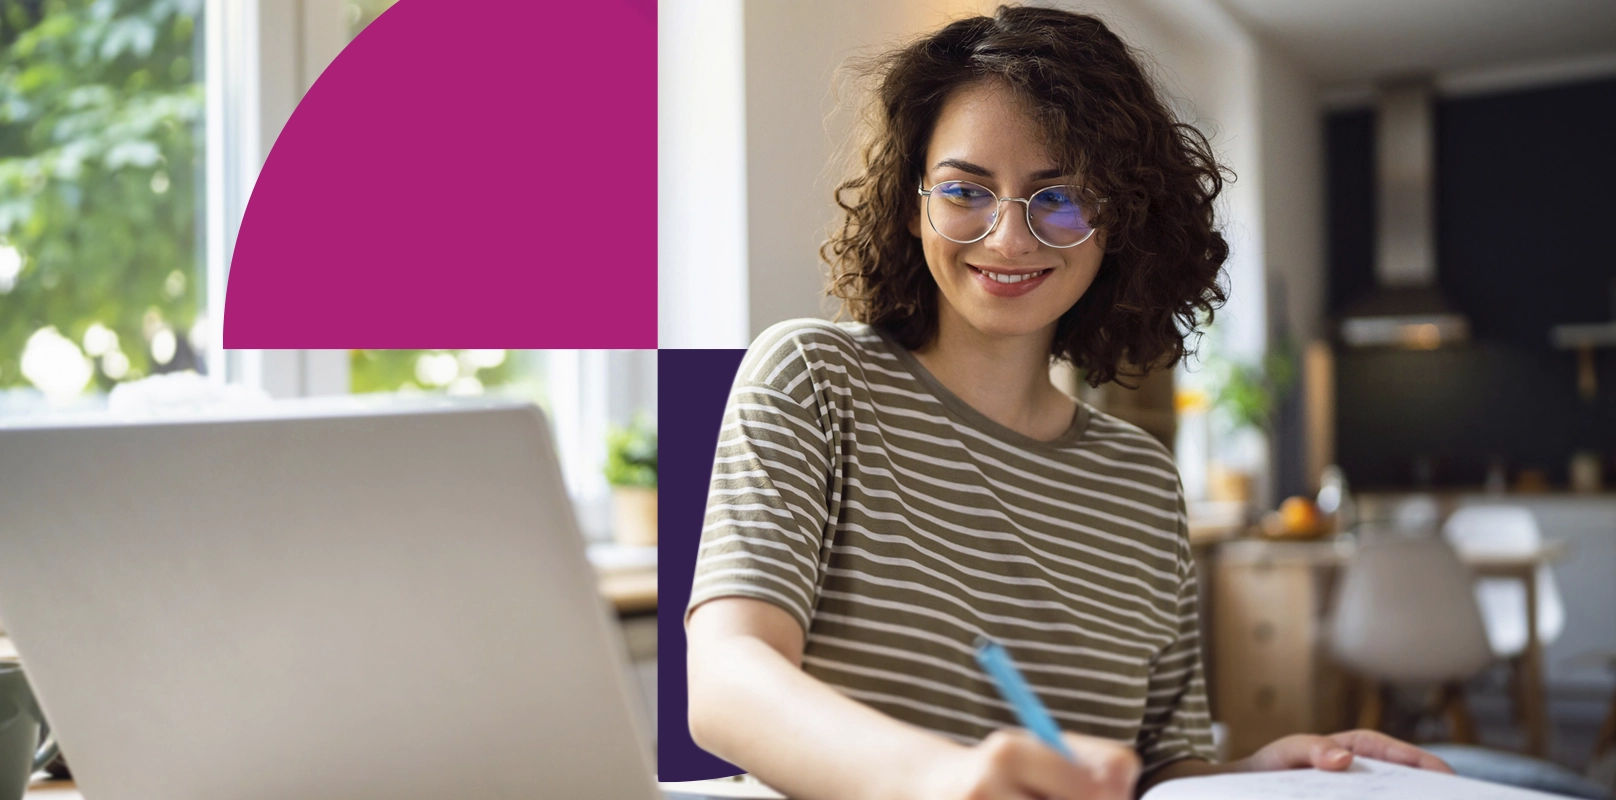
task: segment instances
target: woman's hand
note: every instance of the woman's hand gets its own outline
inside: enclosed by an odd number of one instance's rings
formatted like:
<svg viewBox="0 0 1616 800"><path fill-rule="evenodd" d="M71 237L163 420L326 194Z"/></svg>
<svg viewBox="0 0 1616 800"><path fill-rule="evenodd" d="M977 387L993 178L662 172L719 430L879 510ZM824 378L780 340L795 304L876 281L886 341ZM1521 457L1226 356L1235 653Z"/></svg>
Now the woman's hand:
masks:
<svg viewBox="0 0 1616 800"><path fill-rule="evenodd" d="M1132 748L1107 740L1067 733L1062 738L1076 758L1072 762L1025 731L1008 729L995 732L974 747L948 754L923 768L912 796L943 800L1032 800L1043 797L1052 800L1128 800L1133 797L1141 760Z"/></svg>
<svg viewBox="0 0 1616 800"><path fill-rule="evenodd" d="M1323 770L1337 771L1346 769L1357 755L1406 766L1452 774L1453 770L1439 758L1415 746L1378 732L1369 730L1354 730L1328 736L1301 734L1284 737L1269 744L1245 760L1242 765L1248 771L1268 771L1314 767Z"/></svg>

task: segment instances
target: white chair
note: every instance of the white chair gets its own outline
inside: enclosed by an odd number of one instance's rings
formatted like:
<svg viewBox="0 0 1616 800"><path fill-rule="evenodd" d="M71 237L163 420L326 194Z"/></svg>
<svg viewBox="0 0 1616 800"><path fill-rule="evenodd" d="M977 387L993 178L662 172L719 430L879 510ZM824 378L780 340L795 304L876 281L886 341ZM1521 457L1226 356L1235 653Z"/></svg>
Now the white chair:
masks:
<svg viewBox="0 0 1616 800"><path fill-rule="evenodd" d="M1364 537L1341 576L1330 628L1332 652L1339 662L1367 676L1400 684L1435 684L1468 678L1495 660L1472 591L1472 577L1449 546L1438 538L1414 538L1383 533Z"/></svg>
<svg viewBox="0 0 1616 800"><path fill-rule="evenodd" d="M1472 576L1449 545L1437 536L1412 537L1366 527L1360 531L1359 545L1341 576L1329 624L1330 648L1336 660L1369 682L1369 691L1360 710L1360 727L1376 728L1381 724L1383 687L1393 685L1442 690L1442 703L1456 741L1474 740L1460 686L1495 660L1472 589Z"/></svg>
<svg viewBox="0 0 1616 800"><path fill-rule="evenodd" d="M1459 509L1451 515L1444 526L1445 537L1463 556L1510 556L1534 553L1542 546L1542 537L1535 518L1528 509L1514 506L1476 506ZM1491 648L1499 658L1510 659L1523 654L1527 644L1526 588L1520 581L1507 578L1484 578L1477 581L1474 590L1486 627ZM1545 647L1557 639L1565 626L1565 606L1552 572L1547 565L1539 565L1536 575L1538 599L1537 632L1540 643Z"/></svg>

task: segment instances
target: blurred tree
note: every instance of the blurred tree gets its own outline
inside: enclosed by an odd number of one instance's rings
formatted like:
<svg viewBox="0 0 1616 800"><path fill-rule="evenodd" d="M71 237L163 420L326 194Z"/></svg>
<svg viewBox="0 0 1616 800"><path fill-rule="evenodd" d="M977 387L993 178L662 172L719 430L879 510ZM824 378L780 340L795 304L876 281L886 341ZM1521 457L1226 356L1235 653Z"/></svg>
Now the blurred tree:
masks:
<svg viewBox="0 0 1616 800"><path fill-rule="evenodd" d="M205 292L199 267L204 88L201 79L201 0L7 0L0 4L0 388L27 385L21 358L30 338L49 326L92 355L99 389L155 372L203 366L187 341ZM42 335L55 343L52 357L64 357L61 340Z"/></svg>
<svg viewBox="0 0 1616 800"><path fill-rule="evenodd" d="M349 20L350 37L355 36L383 13L393 6L398 0L350 0L345 4Z"/></svg>
<svg viewBox="0 0 1616 800"><path fill-rule="evenodd" d="M518 384L531 379L529 370L520 369L510 358L510 350L448 350L386 349L380 350L352 350L350 356L350 391L357 393L426 390L440 390L456 393L480 394L488 387ZM533 386L510 386L515 394L542 397L542 386L535 382Z"/></svg>

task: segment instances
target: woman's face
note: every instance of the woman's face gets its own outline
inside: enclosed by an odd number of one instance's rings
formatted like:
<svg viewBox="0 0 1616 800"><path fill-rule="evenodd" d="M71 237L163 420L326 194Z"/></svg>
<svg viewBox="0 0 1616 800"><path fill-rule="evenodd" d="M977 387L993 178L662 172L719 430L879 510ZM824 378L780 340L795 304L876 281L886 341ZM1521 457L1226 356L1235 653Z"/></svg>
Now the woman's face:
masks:
<svg viewBox="0 0 1616 800"><path fill-rule="evenodd" d="M939 325L964 325L988 337L1052 336L1056 322L1087 290L1098 271L1103 254L1102 231L1075 247L1056 248L1043 244L1029 229L1023 203L1001 201L998 224L986 238L966 245L941 237L926 218L926 197L919 197L909 230L921 239L928 268L940 288ZM996 82L984 81L957 90L941 109L927 150L924 184L928 189L945 180L967 180L987 187L1000 197L1027 198L1043 187L1082 181L1062 172L1039 139L1037 128L1020 101ZM1005 277L1033 276L1005 283Z"/></svg>

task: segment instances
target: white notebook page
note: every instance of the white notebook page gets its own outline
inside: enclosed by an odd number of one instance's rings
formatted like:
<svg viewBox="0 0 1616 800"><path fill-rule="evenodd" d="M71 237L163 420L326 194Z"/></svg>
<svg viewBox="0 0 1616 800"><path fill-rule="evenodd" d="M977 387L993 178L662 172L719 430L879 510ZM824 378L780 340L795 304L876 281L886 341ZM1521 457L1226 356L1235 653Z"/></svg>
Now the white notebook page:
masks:
<svg viewBox="0 0 1616 800"><path fill-rule="evenodd" d="M1404 800L1540 800L1559 796L1439 773L1358 757L1346 771L1331 772L1312 769L1223 775L1180 779L1166 782L1148 792L1142 800Z"/></svg>

